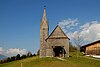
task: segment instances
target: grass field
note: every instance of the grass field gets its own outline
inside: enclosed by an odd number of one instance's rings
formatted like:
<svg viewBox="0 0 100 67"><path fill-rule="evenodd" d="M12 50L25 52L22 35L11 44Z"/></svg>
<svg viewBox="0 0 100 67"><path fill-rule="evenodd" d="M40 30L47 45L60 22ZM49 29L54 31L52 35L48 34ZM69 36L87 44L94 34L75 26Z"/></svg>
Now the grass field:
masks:
<svg viewBox="0 0 100 67"><path fill-rule="evenodd" d="M84 56L78 56L77 58L76 54L72 53L72 57L67 58L63 58L66 60L64 61L60 60L56 58L39 58L38 56L34 57L28 58L21 60L11 62L2 64L0 64L0 67L21 67L21 63L22 63L23 67L100 67L100 60L96 60L83 57Z"/></svg>

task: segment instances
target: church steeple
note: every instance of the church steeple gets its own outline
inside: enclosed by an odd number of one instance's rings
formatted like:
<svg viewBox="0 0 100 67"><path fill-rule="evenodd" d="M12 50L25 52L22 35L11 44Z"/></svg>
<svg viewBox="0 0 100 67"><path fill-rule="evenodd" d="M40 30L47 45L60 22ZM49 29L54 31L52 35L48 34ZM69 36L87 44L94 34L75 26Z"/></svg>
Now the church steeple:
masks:
<svg viewBox="0 0 100 67"><path fill-rule="evenodd" d="M45 50L47 43L46 42L46 38L48 38L48 28L49 30L48 22L46 16L46 7L44 5L44 10L42 20L40 26L40 57L45 57L46 55L46 48Z"/></svg>
<svg viewBox="0 0 100 67"><path fill-rule="evenodd" d="M46 6L44 6L44 15L46 15Z"/></svg>
<svg viewBox="0 0 100 67"><path fill-rule="evenodd" d="M44 11L42 19L42 21L47 21L46 14L46 6L44 6Z"/></svg>

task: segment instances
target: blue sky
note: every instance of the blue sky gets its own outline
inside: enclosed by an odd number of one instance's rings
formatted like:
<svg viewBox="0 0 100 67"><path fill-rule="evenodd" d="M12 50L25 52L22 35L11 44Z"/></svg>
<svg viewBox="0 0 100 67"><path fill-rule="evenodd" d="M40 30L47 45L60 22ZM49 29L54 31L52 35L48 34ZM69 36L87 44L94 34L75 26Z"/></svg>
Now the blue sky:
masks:
<svg viewBox="0 0 100 67"><path fill-rule="evenodd" d="M44 5L46 5L47 14L47 18L49 22L50 32L54 29L55 26L64 20L68 19L69 18L74 20L74 19L78 18L78 22L79 24L73 29L74 33L78 28L78 27L86 24L90 22L90 23L95 20L97 20L97 23L100 24L100 0L0 0L0 47L6 51L7 50L13 48L25 49L34 53L39 49L40 43L39 36L40 32L40 22L42 18L43 13Z"/></svg>

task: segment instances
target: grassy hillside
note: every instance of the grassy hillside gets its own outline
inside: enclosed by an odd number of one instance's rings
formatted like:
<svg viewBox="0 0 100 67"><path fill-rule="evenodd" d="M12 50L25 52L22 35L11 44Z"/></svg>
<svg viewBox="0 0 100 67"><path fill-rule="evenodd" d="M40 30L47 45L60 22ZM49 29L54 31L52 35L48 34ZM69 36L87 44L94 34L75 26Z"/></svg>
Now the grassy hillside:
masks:
<svg viewBox="0 0 100 67"><path fill-rule="evenodd" d="M0 67L21 67L21 62L23 65L23 67L100 67L100 60L96 60L87 58L81 56L75 57L77 56L73 56L75 55L74 53L72 57L67 58L63 58L66 60L64 61L60 60L56 58L45 58L33 57L21 60L11 62L2 64L0 64Z"/></svg>

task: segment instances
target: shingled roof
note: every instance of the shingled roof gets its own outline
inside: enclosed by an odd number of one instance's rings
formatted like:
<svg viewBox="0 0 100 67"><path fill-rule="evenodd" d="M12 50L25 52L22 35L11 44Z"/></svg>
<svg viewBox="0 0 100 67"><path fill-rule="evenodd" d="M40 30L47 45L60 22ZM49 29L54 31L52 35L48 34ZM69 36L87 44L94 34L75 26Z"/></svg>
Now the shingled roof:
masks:
<svg viewBox="0 0 100 67"><path fill-rule="evenodd" d="M48 37L46 40L50 38L55 38L51 35L53 35L53 32L54 34L58 27L59 31L61 31L61 33L56 33L59 34L55 36L64 35L60 37L54 37L57 38L68 38L70 40L67 36L62 30L59 25L57 25L50 35Z"/></svg>

